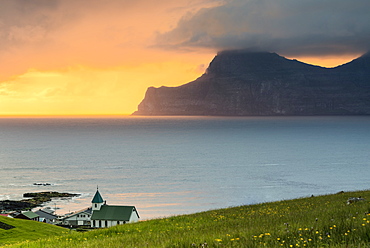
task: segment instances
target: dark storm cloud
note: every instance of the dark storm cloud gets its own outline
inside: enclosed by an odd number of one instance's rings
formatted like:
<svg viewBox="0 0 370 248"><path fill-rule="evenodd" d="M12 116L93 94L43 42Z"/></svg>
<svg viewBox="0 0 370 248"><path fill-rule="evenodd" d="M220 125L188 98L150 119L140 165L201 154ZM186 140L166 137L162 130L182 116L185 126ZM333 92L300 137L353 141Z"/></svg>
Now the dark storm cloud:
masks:
<svg viewBox="0 0 370 248"><path fill-rule="evenodd" d="M231 0L221 6L200 10L196 14L184 17L173 30L157 35L157 45L167 48L209 47L217 50L228 49L251 49L277 52L288 55L322 55L367 52L370 48L370 1L366 0L281 0Z"/></svg>

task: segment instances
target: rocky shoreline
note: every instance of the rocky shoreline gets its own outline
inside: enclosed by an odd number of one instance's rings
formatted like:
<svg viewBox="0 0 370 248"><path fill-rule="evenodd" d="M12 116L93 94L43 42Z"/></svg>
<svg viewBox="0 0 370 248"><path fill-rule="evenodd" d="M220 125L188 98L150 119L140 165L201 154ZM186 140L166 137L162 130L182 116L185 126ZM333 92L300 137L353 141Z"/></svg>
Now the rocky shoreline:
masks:
<svg viewBox="0 0 370 248"><path fill-rule="evenodd" d="M43 203L48 202L52 200L52 198L65 198L76 197L80 195L81 194L65 193L53 192L49 191L51 192L44 192L24 193L22 197L27 198L29 199L23 199L18 201L14 200L4 200L0 201L0 211L18 211L29 210L36 207L41 206Z"/></svg>

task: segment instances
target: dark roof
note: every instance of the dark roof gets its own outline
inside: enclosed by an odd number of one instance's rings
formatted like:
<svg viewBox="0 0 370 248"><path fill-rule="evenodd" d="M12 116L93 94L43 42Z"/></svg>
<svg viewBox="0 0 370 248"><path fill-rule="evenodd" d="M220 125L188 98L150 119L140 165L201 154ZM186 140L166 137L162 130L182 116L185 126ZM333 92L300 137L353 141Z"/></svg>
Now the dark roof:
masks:
<svg viewBox="0 0 370 248"><path fill-rule="evenodd" d="M45 208L39 210L42 210L44 212L46 212L50 214L54 214L55 212L55 210L49 207Z"/></svg>
<svg viewBox="0 0 370 248"><path fill-rule="evenodd" d="M104 201L98 190L97 190L92 200L92 203L103 203Z"/></svg>
<svg viewBox="0 0 370 248"><path fill-rule="evenodd" d="M39 215L39 216L43 218L53 220L51 219L56 219L57 217L58 216L49 213L40 209L41 210L37 210L35 213Z"/></svg>
<svg viewBox="0 0 370 248"><path fill-rule="evenodd" d="M112 220L129 221L132 213L135 212L139 218L138 212L137 214L136 209L134 206L117 206L103 205L100 210L94 210L92 216L91 215L91 220Z"/></svg>

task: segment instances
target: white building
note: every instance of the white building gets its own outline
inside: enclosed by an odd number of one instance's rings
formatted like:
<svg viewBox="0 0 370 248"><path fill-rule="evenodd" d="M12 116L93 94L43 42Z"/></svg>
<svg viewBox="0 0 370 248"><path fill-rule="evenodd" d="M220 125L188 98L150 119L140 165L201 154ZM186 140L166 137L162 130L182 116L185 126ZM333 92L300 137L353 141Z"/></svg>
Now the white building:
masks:
<svg viewBox="0 0 370 248"><path fill-rule="evenodd" d="M97 188L97 190L92 200L92 206L91 227L98 228L109 227L121 224L136 222L140 219L139 214L134 206L125 206L107 205L101 196Z"/></svg>
<svg viewBox="0 0 370 248"><path fill-rule="evenodd" d="M92 210L91 206L90 208L87 208L68 214L61 219L61 223L62 225L75 226L90 226L91 224L90 219L91 221Z"/></svg>
<svg viewBox="0 0 370 248"><path fill-rule="evenodd" d="M44 209L40 209L34 212L38 215L39 215L40 218L39 219L40 222L44 222L50 224L54 224L56 222L57 218L57 216L53 214L49 211Z"/></svg>

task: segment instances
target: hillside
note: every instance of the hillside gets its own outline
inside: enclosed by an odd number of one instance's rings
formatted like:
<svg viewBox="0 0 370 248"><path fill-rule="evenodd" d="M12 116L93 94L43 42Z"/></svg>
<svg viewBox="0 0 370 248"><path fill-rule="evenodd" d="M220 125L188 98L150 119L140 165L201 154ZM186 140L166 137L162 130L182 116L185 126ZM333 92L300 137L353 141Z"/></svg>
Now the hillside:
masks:
<svg viewBox="0 0 370 248"><path fill-rule="evenodd" d="M42 238L64 235L65 233L69 232L67 229L56 226L35 221L18 219L9 218L9 217L0 216L0 247L7 244L17 243L25 241L33 241Z"/></svg>
<svg viewBox="0 0 370 248"><path fill-rule="evenodd" d="M325 68L287 59L275 53L259 52L250 52L242 50L220 52L210 64L205 74L194 81L178 87L172 87L148 88L145 96L134 115L189 115L254 116L295 115L370 115L370 52L346 64L333 68Z"/></svg>
<svg viewBox="0 0 370 248"><path fill-rule="evenodd" d="M167 218L150 220L82 233L72 233L62 237L57 237L29 243L10 246L31 248L48 247L52 248L63 247L105 247L109 248L122 247L128 248L133 247L210 247L291 247L367 247L370 242L370 206L368 200L370 196L370 191L360 191L358 192L340 192L336 194L312 197L261 204L241 206ZM360 196L366 200L347 204L347 198Z"/></svg>

